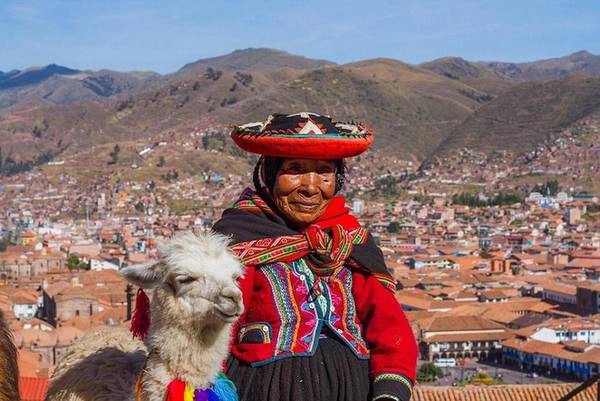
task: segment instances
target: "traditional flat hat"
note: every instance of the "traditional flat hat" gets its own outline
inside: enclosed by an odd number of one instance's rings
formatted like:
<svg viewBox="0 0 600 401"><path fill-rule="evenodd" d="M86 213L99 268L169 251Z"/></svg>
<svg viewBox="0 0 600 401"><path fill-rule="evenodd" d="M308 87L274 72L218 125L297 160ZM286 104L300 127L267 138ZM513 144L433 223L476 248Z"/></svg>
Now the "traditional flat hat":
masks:
<svg viewBox="0 0 600 401"><path fill-rule="evenodd" d="M365 123L351 123L333 122L330 117L308 112L302 112L293 114L274 114L268 117L267 121L234 126L231 136L237 145L248 152L268 156L291 158L324 159L340 159L359 155L367 149L373 141L373 132Z"/></svg>

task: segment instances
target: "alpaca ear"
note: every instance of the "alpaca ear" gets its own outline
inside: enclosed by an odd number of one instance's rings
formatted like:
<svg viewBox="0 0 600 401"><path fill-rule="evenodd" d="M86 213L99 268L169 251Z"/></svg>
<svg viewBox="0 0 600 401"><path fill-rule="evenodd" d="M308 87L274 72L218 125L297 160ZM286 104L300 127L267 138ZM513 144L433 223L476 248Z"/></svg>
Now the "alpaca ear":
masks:
<svg viewBox="0 0 600 401"><path fill-rule="evenodd" d="M156 287L163 280L165 269L165 265L159 261L151 261L149 262L143 263L126 267L120 270L119 273L129 282L141 288L148 289Z"/></svg>

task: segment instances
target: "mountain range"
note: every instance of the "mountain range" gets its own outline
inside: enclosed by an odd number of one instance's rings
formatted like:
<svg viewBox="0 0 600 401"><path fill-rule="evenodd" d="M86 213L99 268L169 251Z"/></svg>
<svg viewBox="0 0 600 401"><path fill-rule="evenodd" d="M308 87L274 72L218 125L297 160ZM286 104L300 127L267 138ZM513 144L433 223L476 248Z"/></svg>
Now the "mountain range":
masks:
<svg viewBox="0 0 600 401"><path fill-rule="evenodd" d="M447 57L414 66L397 60L380 58L340 65L326 60L316 60L273 49L244 49L222 56L189 63L174 73L165 75L148 72L82 71L54 65L20 71L0 72L0 141L5 156L9 153L14 160L29 160L44 152L54 152L68 145L73 152L94 145L148 137L163 132L180 132L209 127L226 127L230 124L264 120L269 113L309 110L330 114L339 119L360 119L372 124L376 133L376 147L392 155L418 161L465 146L487 151L502 149L525 149L600 109L600 56L581 51L565 57L526 63L472 62L454 57Z"/></svg>
<svg viewBox="0 0 600 401"><path fill-rule="evenodd" d="M122 93L135 91L144 88L151 82L157 81L160 75L152 72L137 72L123 73L109 70L89 71L82 71L52 64L45 67L34 67L22 71L16 70L5 73L0 72L0 110L15 107L29 107L47 104L66 104L77 101L111 97Z"/></svg>

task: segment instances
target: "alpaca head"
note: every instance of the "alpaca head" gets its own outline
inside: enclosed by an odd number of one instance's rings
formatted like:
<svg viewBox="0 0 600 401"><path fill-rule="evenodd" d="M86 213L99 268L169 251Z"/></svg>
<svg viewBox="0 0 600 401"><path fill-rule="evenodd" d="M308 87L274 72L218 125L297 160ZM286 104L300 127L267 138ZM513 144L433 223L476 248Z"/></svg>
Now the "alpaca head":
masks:
<svg viewBox="0 0 600 401"><path fill-rule="evenodd" d="M190 232L177 233L170 241L159 246L159 260L124 268L120 272L129 282L142 288L154 290L153 313L153 321L163 319L165 313L181 322L197 322L201 324L230 323L235 321L243 311L242 295L237 285L237 280L243 273L243 267L239 260L228 251L228 238L218 234L209 234L197 236ZM158 316L154 316L156 301L159 305Z"/></svg>

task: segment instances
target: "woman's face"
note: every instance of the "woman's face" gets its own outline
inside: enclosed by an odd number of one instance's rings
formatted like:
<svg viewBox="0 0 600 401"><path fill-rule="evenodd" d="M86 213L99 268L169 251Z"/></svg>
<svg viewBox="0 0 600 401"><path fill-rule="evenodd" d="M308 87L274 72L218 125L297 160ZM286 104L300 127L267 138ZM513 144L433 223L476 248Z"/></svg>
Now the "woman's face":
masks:
<svg viewBox="0 0 600 401"><path fill-rule="evenodd" d="M336 166L335 162L327 160L295 159L285 159L278 171L273 189L273 199L280 212L294 225L300 228L310 225L322 214L335 194L336 184Z"/></svg>

